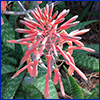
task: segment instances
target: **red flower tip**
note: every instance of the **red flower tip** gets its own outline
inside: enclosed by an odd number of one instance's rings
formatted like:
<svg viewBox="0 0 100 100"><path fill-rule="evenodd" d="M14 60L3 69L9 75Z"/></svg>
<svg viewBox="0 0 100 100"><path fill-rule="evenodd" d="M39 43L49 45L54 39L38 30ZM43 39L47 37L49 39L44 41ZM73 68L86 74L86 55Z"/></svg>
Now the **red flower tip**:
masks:
<svg viewBox="0 0 100 100"><path fill-rule="evenodd" d="M68 74L71 75L73 75L74 71L70 65L68 69Z"/></svg>
<svg viewBox="0 0 100 100"><path fill-rule="evenodd" d="M1 16L1 25L3 25L4 24L3 19Z"/></svg>
<svg viewBox="0 0 100 100"><path fill-rule="evenodd" d="M37 69L37 65L39 60L34 60L33 69L33 76L36 77L38 73Z"/></svg>
<svg viewBox="0 0 100 100"><path fill-rule="evenodd" d="M61 92L64 97L65 95L63 84L60 76L60 72L58 75L59 75L59 80Z"/></svg>
<svg viewBox="0 0 100 100"><path fill-rule="evenodd" d="M49 80L51 77L51 55L47 55L46 57L47 61L47 74Z"/></svg>
<svg viewBox="0 0 100 100"><path fill-rule="evenodd" d="M45 76L46 80L45 86L44 95L45 98L49 98L49 81L47 73Z"/></svg>
<svg viewBox="0 0 100 100"><path fill-rule="evenodd" d="M41 1L37 1L38 4L41 4L43 2Z"/></svg>
<svg viewBox="0 0 100 100"><path fill-rule="evenodd" d="M30 66L33 65L33 62L30 63L22 68L13 75L14 76L10 78L12 79L19 75L19 74Z"/></svg>
<svg viewBox="0 0 100 100"><path fill-rule="evenodd" d="M54 69L55 77L54 75L53 83L56 85L58 82L59 77L58 72L59 74L59 69Z"/></svg>

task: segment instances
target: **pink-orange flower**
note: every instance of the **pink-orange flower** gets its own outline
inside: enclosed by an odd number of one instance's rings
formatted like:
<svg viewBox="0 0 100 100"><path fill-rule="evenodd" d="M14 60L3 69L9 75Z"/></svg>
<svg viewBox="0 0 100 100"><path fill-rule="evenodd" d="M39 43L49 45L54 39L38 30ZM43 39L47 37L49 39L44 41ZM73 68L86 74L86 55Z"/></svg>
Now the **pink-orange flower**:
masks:
<svg viewBox="0 0 100 100"><path fill-rule="evenodd" d="M1 16L1 25L3 25L4 24L3 19Z"/></svg>
<svg viewBox="0 0 100 100"><path fill-rule="evenodd" d="M8 1L1 1L1 12L5 11L6 9L6 2ZM3 19L1 16L1 25L3 25L4 24Z"/></svg>
<svg viewBox="0 0 100 100"><path fill-rule="evenodd" d="M49 81L47 73L45 76L46 80L45 88L44 93L45 98L49 98Z"/></svg>
<svg viewBox="0 0 100 100"><path fill-rule="evenodd" d="M20 63L21 64L27 61L27 65L19 70L20 71L16 72L12 79L16 77L20 73L24 70L27 69L30 74L30 76L35 77L38 75L38 70L37 70L39 59L40 61L41 56L45 56L47 61L47 73L45 79L46 77L46 83L44 92L44 96L47 98L49 98L49 80L51 77L51 69L53 68L55 76L54 77L53 83L56 84L59 82L61 90L62 95L64 96L65 94L63 84L61 80L60 73L56 63L56 58L60 55L62 55L66 64L69 65L68 71L69 75L72 75L74 72L75 71L85 80L87 80L86 76L75 66L74 58L72 57L73 51L73 50L77 49L84 50L91 52L94 52L94 50L83 46L85 45L80 41L81 37L77 36L85 33L89 31L89 29L85 29L81 30L78 29L68 33L64 30L67 29L76 25L80 22L79 21L75 21L78 17L77 15L73 17L64 23L59 27L58 28L58 24L63 22L66 19L64 18L69 12L69 8L68 10L64 9L58 16L58 11L56 11L52 16L52 14L54 6L53 2L49 9L48 3L46 6L42 11L39 6L33 11L31 9L31 13L33 16L37 21L38 22L33 21L32 19L24 18L24 22L22 19L20 22L27 26L30 29L23 29L17 28L16 31L20 33L25 33L29 34L24 36L26 37L18 40L8 40L8 42L22 44L27 46L27 49L25 54ZM63 44L66 43L69 45L68 50L69 51L64 51L63 48ZM73 44L74 43L78 46L73 46ZM46 53L43 53L45 49ZM31 54L34 53L34 54L32 57ZM52 63L54 63L54 64L52 67ZM31 42L31 43L29 42L30 40Z"/></svg>
<svg viewBox="0 0 100 100"><path fill-rule="evenodd" d="M38 4L41 4L43 2L41 1L37 1Z"/></svg>

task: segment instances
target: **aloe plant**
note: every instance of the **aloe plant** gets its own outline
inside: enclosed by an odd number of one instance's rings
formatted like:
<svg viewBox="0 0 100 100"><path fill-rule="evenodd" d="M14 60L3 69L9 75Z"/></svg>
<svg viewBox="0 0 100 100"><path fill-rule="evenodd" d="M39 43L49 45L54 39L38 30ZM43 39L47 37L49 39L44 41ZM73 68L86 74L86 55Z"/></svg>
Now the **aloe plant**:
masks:
<svg viewBox="0 0 100 100"><path fill-rule="evenodd" d="M40 64L46 61L47 60L42 57L43 62L39 63L40 65L38 66L39 68L38 72L39 72L37 77L36 78L30 77L26 70L21 73L15 78L11 80L11 78L15 72L16 72L22 68L26 65L26 62L21 65L19 64L27 48L26 46L18 44L12 44L7 42L7 40L15 39L19 39L18 33L14 31L16 30L13 29L17 28L16 21L19 16L18 15L22 9L17 5L16 1L10 1L7 3L9 4L13 2L13 6L12 9L16 15L10 15L9 19L7 20L5 16L3 14L1 15L3 18L4 23L1 27L1 38L2 42L1 49L1 98L4 99L44 99L45 97L45 92L44 94L45 86L45 76L47 69L47 68L42 69L43 67L39 67L40 66L42 65ZM88 91L79 86L78 85L74 78L70 75L68 75L68 72L66 68L64 66L67 78L68 79L66 79L61 76L61 79L57 85L54 85L53 82L54 73L52 73L52 77L49 81L49 90L50 88L49 95L50 95L49 99L59 99L57 92L57 90L60 90L61 83L60 83L62 79L62 81L65 91L66 94L71 95L73 99L89 99L98 98L98 92L94 89L88 92ZM75 60L76 66L78 65L78 66L94 71L99 71L99 60L96 58L90 56L91 53L86 52L88 51L76 50L73 52L73 56ZM90 20L92 21L82 22L81 22L77 25L73 27L68 28L66 31L69 33L77 29L81 29L87 25L99 21L97 20ZM65 1L63 1L57 5L54 10L55 11L58 9L60 11L65 7ZM99 52L99 45L97 44L93 45L85 45L85 46L93 49L97 52ZM47 4L47 1L42 1L44 2L40 5L41 9ZM68 17L65 17L66 21L67 20L73 16L72 14L69 14ZM29 10L30 9L33 7L33 2L30 2ZM86 8L88 13L88 11L89 9L92 3L88 5L90 6ZM80 21L85 17L83 16L81 17L82 16L79 17ZM21 2L24 6L25 1L22 1ZM67 49L68 46L66 46L62 49ZM60 57L60 60L62 60L65 58ZM86 13L84 9L83 13ZM28 11L22 11L25 13ZM3 12L3 13L7 14L4 12ZM26 26L25 29L27 29ZM45 50L44 54L46 52ZM98 89L98 84L97 87ZM85 94L83 93L86 92ZM63 4L63 8L62 7ZM18 14L17 12L18 10Z"/></svg>

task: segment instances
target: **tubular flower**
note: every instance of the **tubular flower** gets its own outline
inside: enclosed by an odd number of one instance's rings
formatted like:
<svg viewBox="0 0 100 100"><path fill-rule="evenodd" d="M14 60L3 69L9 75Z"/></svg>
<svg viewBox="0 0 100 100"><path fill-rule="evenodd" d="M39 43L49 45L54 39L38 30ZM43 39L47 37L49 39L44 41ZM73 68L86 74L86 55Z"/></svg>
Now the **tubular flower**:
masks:
<svg viewBox="0 0 100 100"><path fill-rule="evenodd" d="M8 1L1 1L1 12L5 11L6 9L6 2ZM3 25L4 24L3 19L1 16L1 25Z"/></svg>
<svg viewBox="0 0 100 100"><path fill-rule="evenodd" d="M69 8L68 10L64 9L58 16L58 11L57 11L52 15L54 4L52 3L53 4L49 7L47 3L46 7L42 11L39 6L33 11L32 9L31 12L31 13L33 16L37 21L36 23L33 19L24 18L24 21L21 20L21 23L27 26L30 29L23 29L17 28L16 31L20 33L27 33L24 38L17 40L9 40L6 42L13 43L22 44L27 46L27 48L26 52L24 56L20 62L20 64L25 63L23 62L27 61L27 65L21 69L17 72L15 74L12 78L14 78L20 73L24 70L27 69L30 74L30 76L35 77L39 74L38 73L37 67L40 60L41 56L45 56L47 61L47 69L46 80L46 84L44 94L46 98L49 98L49 87L48 89L49 80L51 77L51 69L54 69L55 76L54 77L53 83L56 84L59 82L61 89L61 91L62 95L66 95L65 94L59 71L57 67L56 61L58 56L61 55L63 56L65 63L69 65L68 71L69 75L72 75L74 72L75 71L85 80L87 80L86 76L75 66L74 59L72 56L73 52L73 50L77 49L84 50L91 52L94 52L94 50L83 46L85 45L81 42L80 41L81 37L77 36L85 33L89 31L89 29L78 30L78 29L68 33L64 30L67 29L76 25L80 22L79 21L75 21L78 17L77 15L73 17L64 23L59 27L58 28L58 24L63 22L66 19L64 18L69 12ZM66 43L69 45L69 46L67 51L64 51L63 48L63 44ZM78 46L73 46L73 42L77 45ZM46 53L42 53L45 49ZM33 53L34 55L31 54ZM53 61L53 66L52 64Z"/></svg>
<svg viewBox="0 0 100 100"><path fill-rule="evenodd" d="M49 98L49 80L47 74L45 75L46 81L44 93L45 98Z"/></svg>
<svg viewBox="0 0 100 100"><path fill-rule="evenodd" d="M41 1L37 1L38 4L41 4L43 2Z"/></svg>

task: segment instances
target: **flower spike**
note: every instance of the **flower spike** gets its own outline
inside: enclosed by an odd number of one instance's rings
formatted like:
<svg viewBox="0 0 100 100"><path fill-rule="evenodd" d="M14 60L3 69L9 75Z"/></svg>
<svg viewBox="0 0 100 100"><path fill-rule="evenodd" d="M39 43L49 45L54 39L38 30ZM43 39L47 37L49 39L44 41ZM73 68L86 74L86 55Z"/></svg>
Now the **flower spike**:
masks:
<svg viewBox="0 0 100 100"><path fill-rule="evenodd" d="M74 60L73 56L72 58L73 50L79 49L80 50L84 50L90 52L94 52L96 51L90 48L84 47L84 44L80 41L81 37L77 36L83 34L89 31L89 29L84 29L80 30L78 29L68 33L66 29L76 26L79 22L80 21L75 21L78 17L78 15L75 16L69 19L68 21L64 22L65 18L64 17L68 14L70 10L68 9L69 10L64 9L63 11L58 14L58 11L54 12L54 13L52 16L54 5L54 3L53 2L50 6L50 8L48 4L41 10L39 6L38 6L33 10L30 11L30 12L37 22L36 22L32 19L24 17L24 20L19 21L29 28L30 29L24 29L18 28L14 31L16 31L19 33L28 33L23 38L16 40L8 40L7 42L11 43L15 43L20 44L27 46L27 49L23 58L21 59L20 64L25 63L23 62L27 61L27 65L22 68L17 72L16 72L12 78L13 79L23 71L24 71L26 68L31 77L37 77L38 73L38 64L42 66L40 67L43 68L47 71L47 74L45 76L46 81L45 86L44 94L45 98L49 98L50 97L49 92L49 80L51 77L52 71L54 71L55 77L54 75L53 82L55 84L57 84L59 82L61 90L62 95L65 96L65 94L63 84L61 79L60 74L56 61L62 61L59 56L61 56L65 59L63 61L69 66L68 69L68 73L69 75L73 75L75 70L84 80L88 80L87 79L84 73L76 67ZM64 50L64 48L63 48L65 43L69 44L68 45L68 49ZM43 56L44 58L44 56L46 57L46 61L42 62L41 57ZM47 62L47 67L43 64L46 62ZM42 2L43 1L36 1L39 3L38 5ZM74 46L73 43L77 45L78 46ZM59 26L60 25L63 21L63 24ZM2 22L2 17L1 20Z"/></svg>

